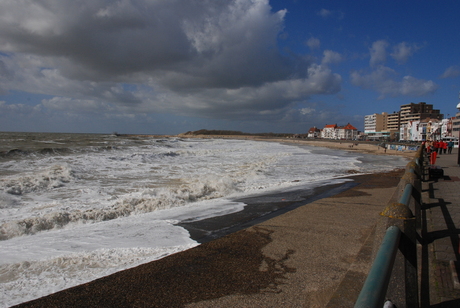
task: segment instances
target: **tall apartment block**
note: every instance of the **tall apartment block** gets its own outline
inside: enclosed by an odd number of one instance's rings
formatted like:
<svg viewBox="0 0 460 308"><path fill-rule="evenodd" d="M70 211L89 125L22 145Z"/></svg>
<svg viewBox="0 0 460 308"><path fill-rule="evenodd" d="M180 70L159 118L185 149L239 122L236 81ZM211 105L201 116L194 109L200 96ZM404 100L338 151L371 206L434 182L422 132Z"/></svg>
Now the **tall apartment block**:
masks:
<svg viewBox="0 0 460 308"><path fill-rule="evenodd" d="M409 121L420 121L428 118L432 120L442 120L444 116L440 114L440 110L434 109L432 104L426 104L425 102L421 102L417 104L412 103L404 105L401 105L400 110L400 125L409 123Z"/></svg>

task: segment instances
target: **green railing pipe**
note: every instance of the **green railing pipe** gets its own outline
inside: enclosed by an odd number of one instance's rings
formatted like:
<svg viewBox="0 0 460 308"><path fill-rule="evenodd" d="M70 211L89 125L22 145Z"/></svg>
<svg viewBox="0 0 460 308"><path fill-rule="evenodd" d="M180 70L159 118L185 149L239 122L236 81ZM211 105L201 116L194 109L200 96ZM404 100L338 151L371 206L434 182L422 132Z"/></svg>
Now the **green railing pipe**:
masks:
<svg viewBox="0 0 460 308"><path fill-rule="evenodd" d="M354 307L357 308L370 308L383 307L388 286L396 254L398 249L401 232L399 228L395 226L391 226L387 230L366 280L357 300Z"/></svg>
<svg viewBox="0 0 460 308"><path fill-rule="evenodd" d="M409 206L410 199L412 195L412 188L413 188L412 184L408 183L409 184L406 184L405 188L400 198L400 203L406 205L404 206Z"/></svg>

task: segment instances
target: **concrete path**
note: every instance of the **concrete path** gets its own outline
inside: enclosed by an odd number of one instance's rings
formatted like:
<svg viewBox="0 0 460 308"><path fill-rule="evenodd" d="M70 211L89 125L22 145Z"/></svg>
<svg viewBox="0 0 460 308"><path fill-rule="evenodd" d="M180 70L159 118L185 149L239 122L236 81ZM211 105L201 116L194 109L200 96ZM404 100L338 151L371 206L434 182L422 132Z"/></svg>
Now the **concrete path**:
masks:
<svg viewBox="0 0 460 308"><path fill-rule="evenodd" d="M436 165L442 167L444 173L443 177L431 179L422 183L422 213L425 217L425 230L422 235L425 241L423 252L429 262L428 264L423 264L421 273L422 283L422 307L460 307L460 285L458 279L458 263L460 259L459 247L460 223L460 168L458 164L458 149L454 149L452 154L445 154L439 155L436 161Z"/></svg>

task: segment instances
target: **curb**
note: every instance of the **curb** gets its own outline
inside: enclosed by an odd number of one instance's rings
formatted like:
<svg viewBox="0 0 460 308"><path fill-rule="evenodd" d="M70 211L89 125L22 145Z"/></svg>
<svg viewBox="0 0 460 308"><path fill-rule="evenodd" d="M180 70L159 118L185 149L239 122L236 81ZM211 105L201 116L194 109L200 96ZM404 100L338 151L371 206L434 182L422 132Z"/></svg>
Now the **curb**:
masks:
<svg viewBox="0 0 460 308"><path fill-rule="evenodd" d="M453 285L454 289L460 290L460 284L458 276L457 269L455 263L455 261L451 260L449 262L452 275Z"/></svg>

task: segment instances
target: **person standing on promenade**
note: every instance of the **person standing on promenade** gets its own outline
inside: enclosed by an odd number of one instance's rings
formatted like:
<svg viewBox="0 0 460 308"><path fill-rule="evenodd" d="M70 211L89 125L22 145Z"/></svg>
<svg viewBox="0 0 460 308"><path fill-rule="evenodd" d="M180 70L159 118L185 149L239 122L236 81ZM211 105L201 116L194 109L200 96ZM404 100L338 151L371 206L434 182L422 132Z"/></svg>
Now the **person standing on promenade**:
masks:
<svg viewBox="0 0 460 308"><path fill-rule="evenodd" d="M449 154L453 153L452 152L453 146L454 146L454 142L451 140L447 143L448 153Z"/></svg>
<svg viewBox="0 0 460 308"><path fill-rule="evenodd" d="M445 155L447 152L447 146L448 148L447 143L447 142L443 140L442 143L442 150Z"/></svg>
<svg viewBox="0 0 460 308"><path fill-rule="evenodd" d="M438 143L435 139L432 143L432 148L431 146L432 152L436 152L437 154L438 150Z"/></svg>
<svg viewBox="0 0 460 308"><path fill-rule="evenodd" d="M439 155L440 154L444 153L443 152L443 145L444 143L441 139L438 144Z"/></svg>
<svg viewBox="0 0 460 308"><path fill-rule="evenodd" d="M438 155L441 155L442 154L442 150L443 144L442 140L438 140L440 141L437 141L437 148L438 152L437 150Z"/></svg>

